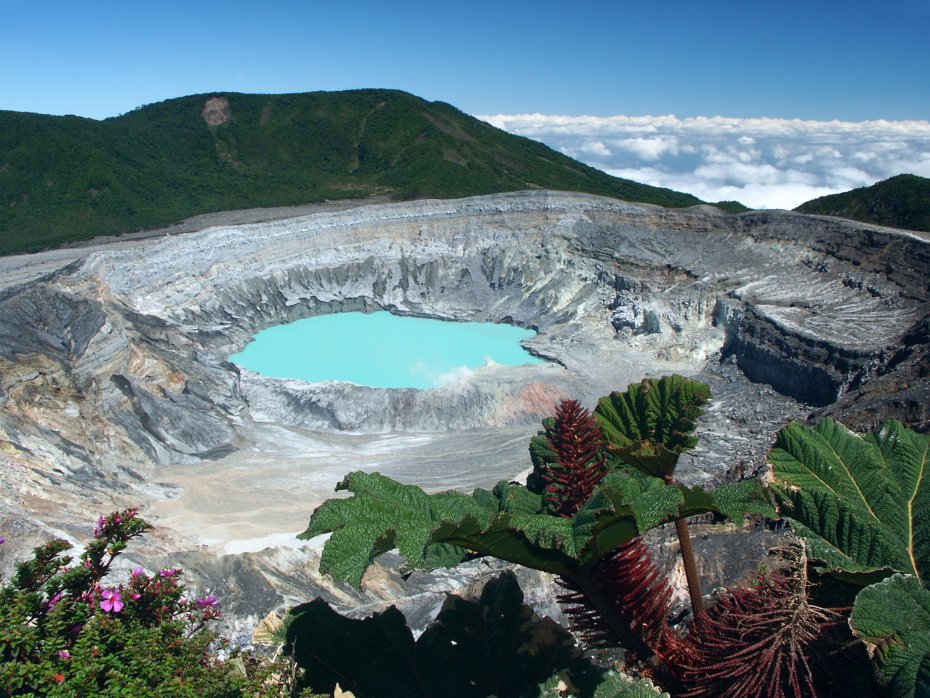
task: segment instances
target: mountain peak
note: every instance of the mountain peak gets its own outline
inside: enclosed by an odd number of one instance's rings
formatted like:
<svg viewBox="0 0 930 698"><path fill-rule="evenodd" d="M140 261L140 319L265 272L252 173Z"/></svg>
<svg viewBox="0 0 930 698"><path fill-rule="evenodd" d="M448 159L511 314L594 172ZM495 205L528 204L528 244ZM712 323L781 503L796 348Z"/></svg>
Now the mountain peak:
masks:
<svg viewBox="0 0 930 698"><path fill-rule="evenodd" d="M509 134L442 102L430 102L398 90L364 89L346 91L272 95L217 92L164 100L103 121L0 111L0 253L31 251L97 236L165 226L200 213L249 208L304 204L327 200L384 196L394 199L449 198L530 189L577 191L671 207L685 207L703 203L694 196L613 177L529 139Z"/></svg>

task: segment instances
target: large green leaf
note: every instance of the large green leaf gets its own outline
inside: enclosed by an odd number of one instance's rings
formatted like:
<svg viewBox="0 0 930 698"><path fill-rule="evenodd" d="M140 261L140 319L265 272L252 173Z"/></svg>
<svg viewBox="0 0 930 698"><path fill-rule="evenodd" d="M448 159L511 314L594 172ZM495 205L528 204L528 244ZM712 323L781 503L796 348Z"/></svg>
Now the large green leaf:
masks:
<svg viewBox="0 0 930 698"><path fill-rule="evenodd" d="M634 478L611 472L604 479L593 495L573 517L576 538L579 549L583 554L582 566L586 567L597 562L617 547L655 526L677 517L682 498L680 490L655 477Z"/></svg>
<svg viewBox="0 0 930 698"><path fill-rule="evenodd" d="M656 379L647 379L638 384L631 384L625 392L614 392L600 400L594 414L612 448L626 462L653 476L665 478L673 474L680 453L695 446L698 439L692 435L704 404L710 399L710 391L706 384L673 375Z"/></svg>
<svg viewBox="0 0 930 698"><path fill-rule="evenodd" d="M322 550L321 571L359 587L365 570L378 555L396 547L412 567L453 566L462 560L466 550L499 558L549 572L567 574L577 567L578 550L572 520L539 513L540 497L513 483L500 483L493 491L478 490L473 497L455 491L429 495L418 487L399 483L381 475L356 472L347 476L337 488L354 493L350 498L329 500L315 511L306 530L299 537L305 540L324 533L333 533ZM633 520L634 514L630 509L619 514Z"/></svg>
<svg viewBox="0 0 930 698"><path fill-rule="evenodd" d="M724 486L711 492L669 483L655 477L616 471L607 474L590 498L571 519L540 513L541 497L516 483L499 483L492 492L476 491L475 497L487 506L497 502L500 513L482 530L470 520L445 522L435 528L429 541L452 543L482 554L487 554L530 567L569 576L596 563L619 546L657 526L671 521L683 514L689 516L712 512L740 520L746 512L773 514L774 510L761 483L753 481Z"/></svg>
<svg viewBox="0 0 930 698"><path fill-rule="evenodd" d="M541 497L514 483L500 483L492 491L477 490L473 496L452 492L429 495L417 487L398 483L381 474L351 473L338 487L353 492L352 498L328 500L312 516L307 530L299 536L305 540L324 533L333 533L322 550L321 571L359 587L365 570L379 554L396 547L412 567L456 565L468 550L545 571L569 575L656 524L672 518L682 497L678 490L650 477L641 481L615 476L572 520L539 512Z"/></svg>
<svg viewBox="0 0 930 698"><path fill-rule="evenodd" d="M774 518L776 513L770 492L758 478L719 486L709 492L698 486L690 488L683 485L677 485L682 490L684 502L681 514L686 517L705 513L716 513L740 524L747 514L759 514Z"/></svg>
<svg viewBox="0 0 930 698"><path fill-rule="evenodd" d="M886 422L876 433L858 436L833 420L824 419L814 427L793 423L781 430L769 458L775 478L774 493L784 514L796 522L795 529L810 542L812 555L839 569L852 570L872 570L886 567L915 575L926 585L930 577L930 438L919 434L894 421Z"/></svg>
<svg viewBox="0 0 930 698"><path fill-rule="evenodd" d="M544 513L543 502L543 497L539 494L532 491L527 487L515 482L501 481L490 492L499 511L506 512L528 514L539 514ZM478 497L480 492L476 490L473 496Z"/></svg>
<svg viewBox="0 0 930 698"><path fill-rule="evenodd" d="M589 696L602 673L581 656L572 636L550 619L539 619L523 601L523 595L513 574L506 573L486 584L477 602L448 595L440 613L415 643L402 615L394 607L364 620L352 620L342 617L320 600L298 606L290 614L286 640L298 664L306 670L306 684L316 691L332 691L337 683L360 698L435 698L482 698L489 696L538 696L538 685L554 672L563 672Z"/></svg>
<svg viewBox="0 0 930 698"><path fill-rule="evenodd" d="M544 514L533 515L501 513L494 516L487 526L481 526L476 520L469 518L458 521L449 520L438 522L431 535L431 541L457 545L482 555L488 555L536 569L557 574L570 574L577 566L577 554L571 520Z"/></svg>
<svg viewBox="0 0 930 698"><path fill-rule="evenodd" d="M625 392L614 392L599 401L595 414L609 440L619 444L648 440L674 450L683 450L694 447L698 440L691 435L704 404L710 399L709 387L704 383L690 380L676 374L656 379L645 379L639 384L631 384Z"/></svg>
<svg viewBox="0 0 930 698"><path fill-rule="evenodd" d="M321 570L358 588L365 570L377 556L396 547L411 565L423 567L428 559L432 566L453 566L463 559L466 550L446 547L430 550L430 543L449 543L445 540L431 541L430 536L440 522L468 522L474 530L480 531L488 526L498 511L465 494L450 492L428 495L419 487L402 484L376 473L353 472L337 485L337 490L349 490L355 495L347 499L328 500L315 511L306 530L297 537L305 540L330 531L333 535L326 543L321 560Z"/></svg>
<svg viewBox="0 0 930 698"><path fill-rule="evenodd" d="M895 698L930 697L930 593L915 577L896 574L881 582L865 588L856 598L850 622L855 634L866 643L879 666L881 677Z"/></svg>
<svg viewBox="0 0 930 698"><path fill-rule="evenodd" d="M418 487L401 484L381 475L357 472L348 475L338 487L354 494L349 498L329 500L315 511L302 540L326 533L333 533L324 546L320 570L358 587L366 570L380 554L397 547L411 568L451 567L462 561L467 551L495 557L535 569L570 576L597 563L617 547L656 526L671 521L682 513L687 516L713 512L740 519L745 511L763 511L766 500L759 484L750 482L726 486L710 493L701 489L672 485L656 477L615 472L606 476L593 495L571 519L541 513L541 497L520 484L501 482L492 490L478 490L471 496L453 491L429 495Z"/></svg>
<svg viewBox="0 0 930 698"><path fill-rule="evenodd" d="M608 448L625 463L648 475L659 478L670 478L674 473L680 456L679 452L670 449L660 443L656 443L649 440L639 440L626 445L611 444Z"/></svg>

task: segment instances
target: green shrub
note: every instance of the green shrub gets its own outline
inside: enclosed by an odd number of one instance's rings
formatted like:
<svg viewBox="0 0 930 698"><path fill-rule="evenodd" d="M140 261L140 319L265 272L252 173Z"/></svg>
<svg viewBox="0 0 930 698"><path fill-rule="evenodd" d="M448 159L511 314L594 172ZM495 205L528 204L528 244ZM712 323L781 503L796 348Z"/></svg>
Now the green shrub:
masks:
<svg viewBox="0 0 930 698"><path fill-rule="evenodd" d="M197 599L187 597L179 569L164 569L150 575L138 566L123 584L108 579L112 562L124 551L129 541L142 535L150 526L131 509L99 517L93 539L76 563L66 552L71 546L64 540L54 540L35 549L31 559L18 564L11 582L0 587L0 695L99 696L221 696L289 695L275 675L282 667L229 649L206 627L220 617L220 600L212 595ZM220 659L214 649L215 644L224 645L226 659Z"/></svg>

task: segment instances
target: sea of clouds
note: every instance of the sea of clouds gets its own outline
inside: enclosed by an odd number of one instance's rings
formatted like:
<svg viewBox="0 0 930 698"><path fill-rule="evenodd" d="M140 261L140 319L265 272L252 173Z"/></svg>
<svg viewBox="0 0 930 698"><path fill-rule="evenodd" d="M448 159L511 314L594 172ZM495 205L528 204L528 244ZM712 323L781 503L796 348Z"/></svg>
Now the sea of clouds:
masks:
<svg viewBox="0 0 930 698"><path fill-rule="evenodd" d="M904 172L930 178L930 121L892 121L882 120L855 122L753 118L650 116L571 116L524 114L477 117L504 130L538 140L571 157L616 176L689 193L707 201L737 200L752 208L794 208L810 199L872 184Z"/></svg>

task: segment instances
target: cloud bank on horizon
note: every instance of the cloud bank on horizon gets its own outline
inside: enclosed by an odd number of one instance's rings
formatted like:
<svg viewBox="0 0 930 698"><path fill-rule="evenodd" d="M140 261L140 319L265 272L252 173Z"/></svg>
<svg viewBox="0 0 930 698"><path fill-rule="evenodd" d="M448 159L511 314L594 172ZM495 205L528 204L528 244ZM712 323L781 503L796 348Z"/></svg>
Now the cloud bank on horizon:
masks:
<svg viewBox="0 0 930 698"><path fill-rule="evenodd" d="M477 117L504 130L538 140L574 158L610 174L643 183L688 192L708 202L736 200L752 208L794 208L811 199L868 185L904 172L930 178L930 121L820 121L759 118L648 116L569 116L534 114L496 115Z"/></svg>

